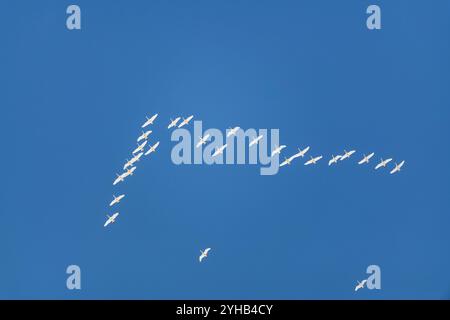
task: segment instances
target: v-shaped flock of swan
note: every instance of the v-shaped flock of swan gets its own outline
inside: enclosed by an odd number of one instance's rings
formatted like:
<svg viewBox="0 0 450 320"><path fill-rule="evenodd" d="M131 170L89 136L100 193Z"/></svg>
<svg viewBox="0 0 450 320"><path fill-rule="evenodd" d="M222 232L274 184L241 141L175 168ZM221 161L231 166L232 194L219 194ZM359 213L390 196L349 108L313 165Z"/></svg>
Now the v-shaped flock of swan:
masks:
<svg viewBox="0 0 450 320"><path fill-rule="evenodd" d="M132 157L129 161L127 158L123 168L123 173L117 176L113 183L114 186L123 181L129 176L132 176L136 168L136 164L142 156L155 152L160 142L158 141L154 144L150 146L149 139L148 139L153 130L142 131L142 133L137 139L137 146L132 152ZM291 164L297 158L304 158L306 154L310 149L310 145L303 149L298 148L298 152L287 158L278 166L282 167ZM348 151L344 150L343 154L339 155L332 155L328 162L328 166L334 165L341 161L348 159L357 151L353 150ZM181 120L181 116L171 120L167 128L170 129L176 127L181 128L189 124L193 117L193 115L183 119L179 124L177 123ZM303 164L306 166L311 165L315 165L323 158L322 154L317 156L312 156ZM119 211L111 215L107 215L107 221L103 224L106 228L110 223L114 223L119 215ZM140 127L143 129L153 124L159 114L155 114L151 118L146 117L146 122ZM385 159L381 158L380 162L375 166L375 170L386 167L388 163L392 161L392 158ZM370 160L376 153L373 152L368 155L364 154L362 159L358 163L359 165L368 164ZM205 145L208 141L211 135L207 134L200 138L196 145L196 148ZM282 150L286 148L286 145L275 146L271 153L271 157L281 154ZM121 202L125 195L124 193L118 196L113 195L113 199L109 205L111 207ZM222 154L227 145L225 144L216 148L211 157L215 157ZM394 167L390 172L391 175L399 172L405 163L404 159ZM227 130L227 137L235 136L240 128L236 126ZM260 135L249 142L249 147L257 145L264 136ZM200 251L199 262L206 258L211 248ZM355 288L355 291L363 287L365 282L364 281ZM145 149L148 143L149 146L146 152Z"/></svg>

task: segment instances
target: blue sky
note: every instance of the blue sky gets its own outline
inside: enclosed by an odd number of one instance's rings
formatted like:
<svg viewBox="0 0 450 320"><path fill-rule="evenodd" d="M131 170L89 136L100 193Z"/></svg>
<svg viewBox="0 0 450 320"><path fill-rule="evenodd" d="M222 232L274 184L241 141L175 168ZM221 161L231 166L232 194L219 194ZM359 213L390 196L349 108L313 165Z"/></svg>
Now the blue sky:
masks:
<svg viewBox="0 0 450 320"><path fill-rule="evenodd" d="M2 41L0 83L2 162L3 171L0 198L0 298L113 299L259 299L446 299L450 297L449 171L450 36L449 1L422 1L255 1L76 1L82 12L82 31L67 31L65 24L67 6L73 2L44 0L3 2L0 17ZM357 156L330 169L324 162L315 167L305 167L299 162L273 176L259 176L259 166L197 165L173 165L169 155L174 144L166 127L170 117L193 114L207 128L278 128L287 154L295 152L297 146L310 145L313 152L327 157L346 148L358 150ZM133 148L145 116L159 112L151 139L162 141L157 152L138 165L135 176L113 188L112 181ZM379 156L406 160L405 170L394 176L355 164L356 158L373 151ZM365 270L371 263L382 267L382 289L353 291L356 281L366 277ZM118 207L121 214L117 223L106 229L102 228L113 193L128 195ZM369 31L366 27L366 7L378 3L382 11L382 31ZM82 291L66 290L66 266L73 264L81 266ZM198 264L199 249L213 247L206 263Z"/></svg>

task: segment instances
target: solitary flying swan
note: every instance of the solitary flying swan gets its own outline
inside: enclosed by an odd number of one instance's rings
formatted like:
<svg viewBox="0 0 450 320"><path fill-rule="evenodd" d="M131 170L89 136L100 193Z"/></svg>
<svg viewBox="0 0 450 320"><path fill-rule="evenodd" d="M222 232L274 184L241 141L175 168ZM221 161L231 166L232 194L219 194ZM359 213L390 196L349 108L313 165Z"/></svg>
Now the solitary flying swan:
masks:
<svg viewBox="0 0 450 320"><path fill-rule="evenodd" d="M400 164L396 164L394 169L392 170L391 170L390 174L393 174L397 172L401 171L402 166L404 165L405 161L403 160Z"/></svg>
<svg viewBox="0 0 450 320"><path fill-rule="evenodd" d="M147 140L146 140L141 144L139 145L138 143L138 146L135 150L134 149L132 153L135 154L139 152L143 151L144 148L147 143Z"/></svg>
<svg viewBox="0 0 450 320"><path fill-rule="evenodd" d="M344 154L340 159L341 161L346 159L348 158L356 152L355 150L352 150L348 152L345 150L344 149Z"/></svg>
<svg viewBox="0 0 450 320"><path fill-rule="evenodd" d="M286 145L279 145L281 146L276 146L274 150L272 151L271 156L272 157L277 154L280 154L283 149L286 148Z"/></svg>
<svg viewBox="0 0 450 320"><path fill-rule="evenodd" d="M237 131L241 128L237 126L233 128L230 128L227 133L227 138L231 136L235 136L237 132Z"/></svg>
<svg viewBox="0 0 450 320"><path fill-rule="evenodd" d="M182 118L180 117L175 118L174 120L170 119L171 121L167 128L170 129L173 127L175 127L180 119Z"/></svg>
<svg viewBox="0 0 450 320"><path fill-rule="evenodd" d="M366 156L364 153L364 158L357 163L360 164L360 165L365 163L369 163L369 160L373 157L375 153L373 151L372 153Z"/></svg>
<svg viewBox="0 0 450 320"><path fill-rule="evenodd" d="M199 257L199 262L203 262L201 261L208 256L208 252L212 249L210 248L205 249L204 251L200 250L201 254Z"/></svg>
<svg viewBox="0 0 450 320"><path fill-rule="evenodd" d="M332 159L329 160L328 165L331 166L333 164L338 163L336 162L342 158L342 156L341 155L337 155L337 156L332 155Z"/></svg>
<svg viewBox="0 0 450 320"><path fill-rule="evenodd" d="M107 215L108 218L104 225L104 227L107 227L110 223L114 223L116 219L119 215L119 213L116 213L111 216Z"/></svg>
<svg viewBox="0 0 450 320"><path fill-rule="evenodd" d="M153 115L151 118L146 117L147 121L140 127L144 128L150 124L153 124L154 120L157 118L158 114Z"/></svg>
<svg viewBox="0 0 450 320"><path fill-rule="evenodd" d="M148 137L152 132L152 130L149 130L145 132L143 130L142 133L138 138L137 141L138 142L142 140L146 140Z"/></svg>
<svg viewBox="0 0 450 320"><path fill-rule="evenodd" d="M121 194L123 195L119 195L117 198L114 194L113 196L114 200L112 202L111 200L110 206L114 206L112 205L119 203L125 196L125 194Z"/></svg>
<svg viewBox="0 0 450 320"><path fill-rule="evenodd" d="M259 135L259 136L255 138L249 143L249 147L254 146L252 145L258 144L258 143L263 137L263 135Z"/></svg>
<svg viewBox="0 0 450 320"><path fill-rule="evenodd" d="M200 137L200 139L196 146L196 148L198 148L202 145L206 144L206 143L208 140L210 136L210 134L206 134L204 137Z"/></svg>
<svg viewBox="0 0 450 320"><path fill-rule="evenodd" d="M316 164L321 158L322 160L322 156L318 156L314 158L311 155L311 159L307 161L304 165L307 166L305 165Z"/></svg>
<svg viewBox="0 0 450 320"><path fill-rule="evenodd" d="M192 114L190 117L189 115L189 117L185 119L183 117L183 121L179 124L178 128L180 128L186 125L192 120L193 116Z"/></svg>
<svg viewBox="0 0 450 320"><path fill-rule="evenodd" d="M386 166L389 162L393 160L392 158L391 158L384 160L381 157L381 162L376 165L375 170L379 169L381 167L386 167Z"/></svg>
<svg viewBox="0 0 450 320"><path fill-rule="evenodd" d="M358 284L355 288L355 292L359 290L360 289L364 288L365 285L367 281L366 279L361 282L357 281L358 283Z"/></svg>

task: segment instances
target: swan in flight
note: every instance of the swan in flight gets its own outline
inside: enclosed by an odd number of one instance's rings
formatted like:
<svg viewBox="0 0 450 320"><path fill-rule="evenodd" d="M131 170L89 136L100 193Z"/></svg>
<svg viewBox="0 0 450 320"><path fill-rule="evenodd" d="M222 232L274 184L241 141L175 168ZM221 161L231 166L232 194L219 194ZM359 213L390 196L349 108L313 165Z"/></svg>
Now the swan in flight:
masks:
<svg viewBox="0 0 450 320"><path fill-rule="evenodd" d="M118 175L120 174L116 174L117 176L118 177L114 180L113 185L115 185L119 183L119 182L123 182L126 176L123 175L125 174Z"/></svg>
<svg viewBox="0 0 450 320"><path fill-rule="evenodd" d="M342 156L341 155L337 155L337 156L332 155L332 159L329 160L328 165L331 166L333 164L338 163L336 162L340 160Z"/></svg>
<svg viewBox="0 0 450 320"><path fill-rule="evenodd" d="M280 154L283 149L286 148L286 145L279 145L281 146L276 146L274 150L272 151L271 156L272 157L277 154Z"/></svg>
<svg viewBox="0 0 450 320"><path fill-rule="evenodd" d="M192 120L193 116L192 114L190 117L189 115L189 117L185 119L183 117L183 121L179 124L178 128L180 128L186 125Z"/></svg>
<svg viewBox="0 0 450 320"><path fill-rule="evenodd" d="M263 135L259 135L259 136L255 138L250 142L249 147L250 147L258 143L263 137Z"/></svg>
<svg viewBox="0 0 450 320"><path fill-rule="evenodd" d="M145 140L142 144L138 145L138 147L132 152L133 154L143 151L144 148L147 143L147 140Z"/></svg>
<svg viewBox="0 0 450 320"><path fill-rule="evenodd" d="M199 262L202 262L203 259L207 257L209 252L211 249L212 248L208 248L204 250L205 251L200 250L201 254L199 257Z"/></svg>
<svg viewBox="0 0 450 320"><path fill-rule="evenodd" d="M393 160L394 159L390 158L385 160L382 159L382 157L380 163L377 164L375 168L375 170L376 170L382 167L386 167L386 166L389 162Z"/></svg>
<svg viewBox="0 0 450 320"><path fill-rule="evenodd" d="M210 134L206 134L204 137L200 137L200 139L196 146L196 148L198 148L202 145L206 144L206 143L208 140L210 136Z"/></svg>
<svg viewBox="0 0 450 320"><path fill-rule="evenodd" d="M218 156L216 155L222 154L224 150L227 146L227 144L225 144L217 148L216 149L212 156L213 157Z"/></svg>
<svg viewBox="0 0 450 320"><path fill-rule="evenodd" d="M299 152L294 155L297 159L297 157L302 157L302 159L309 150L310 148L310 146L309 146L307 147L306 148L302 150L299 148L298 147L298 151Z"/></svg>
<svg viewBox="0 0 450 320"><path fill-rule="evenodd" d="M116 198L114 194L113 196L114 200L110 202L112 203L109 204L109 206L112 206L120 202L125 196L125 194L121 194L123 195L120 195L117 197Z"/></svg>
<svg viewBox="0 0 450 320"><path fill-rule="evenodd" d="M296 158L296 155L294 155L288 158L284 158L286 159L280 164L280 167L287 165L290 165L292 161Z"/></svg>
<svg viewBox="0 0 450 320"><path fill-rule="evenodd" d="M358 162L359 165L360 163L360 165L365 163L369 163L369 160L373 157L375 153L373 151L372 153L366 156L365 153L363 159Z"/></svg>
<svg viewBox="0 0 450 320"><path fill-rule="evenodd" d="M404 165L405 161L403 160L400 164L396 164L394 169L390 171L390 174L395 174L397 172L401 171L402 166Z"/></svg>
<svg viewBox="0 0 450 320"><path fill-rule="evenodd" d="M167 128L170 129L173 127L175 127L180 119L182 118L180 117L175 118L174 120L170 119L171 121Z"/></svg>
<svg viewBox="0 0 450 320"><path fill-rule="evenodd" d="M348 152L345 150L344 149L344 154L340 159L341 161L346 159L348 158L356 152L355 150L352 150Z"/></svg>
<svg viewBox="0 0 450 320"><path fill-rule="evenodd" d="M143 130L142 133L138 138L137 141L138 142L142 140L146 140L148 137L152 132L152 130L149 130L145 132Z"/></svg>
<svg viewBox="0 0 450 320"><path fill-rule="evenodd" d="M146 117L147 121L140 127L144 128L149 125L152 124L153 124L154 120L157 118L158 114L153 115L151 118Z"/></svg>
<svg viewBox="0 0 450 320"><path fill-rule="evenodd" d="M108 218L104 225L104 227L107 227L110 223L114 223L116 219L119 215L119 213L116 213L111 216L107 215Z"/></svg>
<svg viewBox="0 0 450 320"><path fill-rule="evenodd" d="M364 287L367 282L367 281L365 278L364 280L360 282L358 281L357 281L358 283L354 290L355 290L355 292L359 290L360 289L364 288Z"/></svg>
<svg viewBox="0 0 450 320"><path fill-rule="evenodd" d="M235 136L237 132L237 131L241 128L237 126L233 128L230 128L227 132L227 138L233 136Z"/></svg>
<svg viewBox="0 0 450 320"><path fill-rule="evenodd" d="M318 156L314 158L311 155L311 159L307 161L304 165L307 166L305 165L316 164L321 158L322 160L322 156Z"/></svg>
<svg viewBox="0 0 450 320"><path fill-rule="evenodd" d="M157 147L158 147L160 143L159 141L157 142L146 151L148 152L145 152L145 155L147 155L153 152L155 152Z"/></svg>
<svg viewBox="0 0 450 320"><path fill-rule="evenodd" d="M129 168L131 169L127 169L122 175L124 179L125 178L129 176L132 176L135 170L136 170L136 166L133 167Z"/></svg>

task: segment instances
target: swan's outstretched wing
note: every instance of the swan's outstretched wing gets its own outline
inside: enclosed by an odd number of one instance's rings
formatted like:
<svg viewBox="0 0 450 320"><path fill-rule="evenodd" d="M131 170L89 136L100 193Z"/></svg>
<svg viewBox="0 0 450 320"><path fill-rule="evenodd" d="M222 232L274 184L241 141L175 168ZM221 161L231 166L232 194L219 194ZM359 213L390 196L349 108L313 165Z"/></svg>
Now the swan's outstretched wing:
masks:
<svg viewBox="0 0 450 320"><path fill-rule="evenodd" d="M309 150L310 148L310 146L306 147L305 149L301 150L302 155L306 154Z"/></svg>

